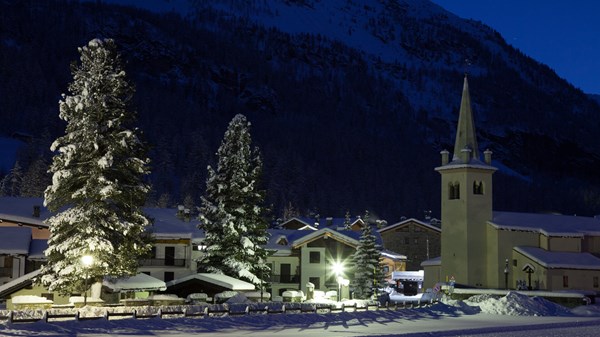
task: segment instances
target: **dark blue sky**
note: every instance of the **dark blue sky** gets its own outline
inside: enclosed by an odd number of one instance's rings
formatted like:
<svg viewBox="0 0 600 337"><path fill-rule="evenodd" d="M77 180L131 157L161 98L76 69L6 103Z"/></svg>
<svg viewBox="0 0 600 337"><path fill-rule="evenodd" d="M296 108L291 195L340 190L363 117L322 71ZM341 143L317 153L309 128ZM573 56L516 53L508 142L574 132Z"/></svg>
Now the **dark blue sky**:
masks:
<svg viewBox="0 0 600 337"><path fill-rule="evenodd" d="M461 17L478 20L490 26L499 32L507 42L533 58L551 67L556 73L587 93L600 94L600 1L594 0L431 0L435 3Z"/></svg>

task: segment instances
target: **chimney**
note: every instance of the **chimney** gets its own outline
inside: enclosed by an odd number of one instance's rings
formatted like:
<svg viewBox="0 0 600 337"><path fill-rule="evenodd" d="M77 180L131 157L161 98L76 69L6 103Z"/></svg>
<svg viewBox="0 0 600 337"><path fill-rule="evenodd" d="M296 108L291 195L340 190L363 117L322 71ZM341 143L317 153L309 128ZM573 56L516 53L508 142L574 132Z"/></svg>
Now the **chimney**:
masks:
<svg viewBox="0 0 600 337"><path fill-rule="evenodd" d="M33 217L38 218L40 217L40 206L38 205L34 205L33 208Z"/></svg>
<svg viewBox="0 0 600 337"><path fill-rule="evenodd" d="M440 152L440 153L442 157L442 165L444 165L448 164L449 160L449 151L445 150L444 150Z"/></svg>
<svg viewBox="0 0 600 337"><path fill-rule="evenodd" d="M177 217L179 218L183 218L184 214L185 207L182 205L178 205L177 213Z"/></svg>
<svg viewBox="0 0 600 337"><path fill-rule="evenodd" d="M491 157L493 153L491 150L487 149L484 152L484 156L485 162L486 164L491 165Z"/></svg>

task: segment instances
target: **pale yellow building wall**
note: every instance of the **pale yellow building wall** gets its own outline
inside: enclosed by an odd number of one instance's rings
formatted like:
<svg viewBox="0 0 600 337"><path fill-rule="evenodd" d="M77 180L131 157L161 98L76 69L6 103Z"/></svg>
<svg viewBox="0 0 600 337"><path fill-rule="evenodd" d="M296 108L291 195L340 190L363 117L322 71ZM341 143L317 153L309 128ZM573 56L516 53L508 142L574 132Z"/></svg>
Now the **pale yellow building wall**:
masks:
<svg viewBox="0 0 600 337"><path fill-rule="evenodd" d="M441 169L442 183L441 195L442 205L442 268L441 272L443 278L453 276L458 284L481 287L487 284L487 243L486 224L492 217L492 171L469 167L470 168ZM449 183L460 183L460 199L449 199ZM484 186L484 192L481 196L473 193L473 181L482 181Z"/></svg>
<svg viewBox="0 0 600 337"><path fill-rule="evenodd" d="M549 269L517 252L513 250L513 259L517 261L516 266L511 265L513 288L515 287L518 280L523 280L528 286L528 274L522 269L527 263L535 268L535 272L531 276L531 285L533 289L554 291L567 290L600 290L599 286L594 284L594 277L598 278L600 283L600 270L566 269ZM564 286L564 276L568 277L568 284Z"/></svg>
<svg viewBox="0 0 600 337"><path fill-rule="evenodd" d="M488 267L487 271L488 275L488 283L485 287L503 289L506 287L504 270L506 266L506 259L509 259L509 263L508 288L514 289L514 272L510 269L513 264L513 246L528 246L537 247L539 242L539 234L534 232L518 231L500 230L489 224L487 226L488 245L487 260Z"/></svg>
<svg viewBox="0 0 600 337"><path fill-rule="evenodd" d="M7 309L10 310L14 309L12 302L12 298L16 296L29 295L42 296L43 293L53 293L48 291L45 287L37 285L33 285L29 288L21 289L12 294L10 298L7 299L6 304ZM69 304L69 296L62 296L55 292L54 293L54 298L53 300L55 305Z"/></svg>
<svg viewBox="0 0 600 337"><path fill-rule="evenodd" d="M546 249L550 251L565 252L581 252L582 250L581 244L583 240L579 237L548 237L547 242L548 240L548 249Z"/></svg>
<svg viewBox="0 0 600 337"><path fill-rule="evenodd" d="M585 236L582 241L582 251L591 253L600 254L600 236Z"/></svg>
<svg viewBox="0 0 600 337"><path fill-rule="evenodd" d="M307 289L306 285L309 281L311 277L319 277L320 285L314 290L328 290L324 287L328 277L327 272L332 270L331 265L331 261L326 261L326 248L322 247L311 247L303 246L301 250L300 268L301 272L300 285L301 290L306 293ZM319 263L310 263L310 252L320 252L320 259Z"/></svg>
<svg viewBox="0 0 600 337"><path fill-rule="evenodd" d="M446 280L442 278L442 274L441 267L440 265L437 265L433 266L423 266L424 274L423 288L427 289L432 288L434 287L436 283L441 282L446 282Z"/></svg>
<svg viewBox="0 0 600 337"><path fill-rule="evenodd" d="M281 264L290 264L290 274L295 276L297 268L299 270L299 260L298 256L271 256L267 258L267 263L271 264L272 268L271 275L281 275ZM294 289L296 290L300 290L299 283L287 283L273 282L271 285L271 296L278 296L281 289L288 290Z"/></svg>

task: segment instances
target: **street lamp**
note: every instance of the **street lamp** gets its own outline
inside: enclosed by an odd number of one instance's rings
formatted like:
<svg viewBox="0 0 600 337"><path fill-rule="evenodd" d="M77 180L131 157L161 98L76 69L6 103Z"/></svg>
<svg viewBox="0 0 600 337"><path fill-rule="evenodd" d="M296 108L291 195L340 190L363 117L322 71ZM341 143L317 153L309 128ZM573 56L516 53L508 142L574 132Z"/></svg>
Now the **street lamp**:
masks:
<svg viewBox="0 0 600 337"><path fill-rule="evenodd" d="M508 259L506 259L505 262L504 275L505 273L505 289L508 290L508 272L509 274L508 265Z"/></svg>
<svg viewBox="0 0 600 337"><path fill-rule="evenodd" d="M85 272L84 277L84 304L82 305L86 306L87 304L87 286L89 274L88 275L89 269L89 267L93 264L94 260L93 256L89 255L85 255L81 257L81 262L84 268Z"/></svg>
<svg viewBox="0 0 600 337"><path fill-rule="evenodd" d="M342 276L344 269L344 268L343 264L338 261L339 262L334 262L332 265L332 270L335 274L336 276L336 280L338 284L338 302L342 301L341 300L341 286L343 282L344 278Z"/></svg>

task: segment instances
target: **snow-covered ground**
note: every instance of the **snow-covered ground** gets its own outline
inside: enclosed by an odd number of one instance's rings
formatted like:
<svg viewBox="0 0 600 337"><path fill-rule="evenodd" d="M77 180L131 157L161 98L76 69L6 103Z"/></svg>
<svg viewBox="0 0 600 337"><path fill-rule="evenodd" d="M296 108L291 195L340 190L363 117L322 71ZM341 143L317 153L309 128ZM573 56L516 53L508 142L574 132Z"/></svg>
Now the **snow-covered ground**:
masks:
<svg viewBox="0 0 600 337"><path fill-rule="evenodd" d="M531 298L515 293L510 293L506 296L478 295L464 301L445 300L429 307L409 309L349 312L326 314L305 313L301 314L263 314L229 317L150 319L122 319L108 320L22 323L0 325L0 336L190 336L304 336L385 336L512 336L525 334L529 337L540 336L597 336L600 325L600 306L592 305L569 309L540 298Z"/></svg>

